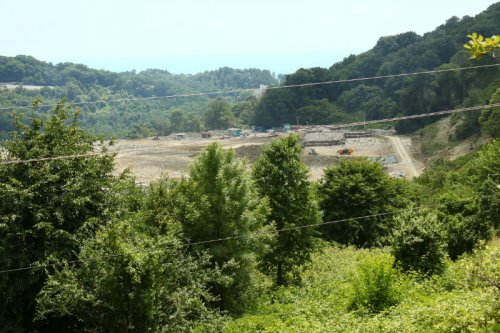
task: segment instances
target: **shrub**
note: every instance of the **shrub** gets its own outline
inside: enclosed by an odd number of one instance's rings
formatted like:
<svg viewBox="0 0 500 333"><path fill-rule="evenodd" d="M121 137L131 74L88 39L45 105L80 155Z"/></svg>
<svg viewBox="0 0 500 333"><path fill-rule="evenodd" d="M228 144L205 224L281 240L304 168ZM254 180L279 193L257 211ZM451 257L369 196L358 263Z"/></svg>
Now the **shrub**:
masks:
<svg viewBox="0 0 500 333"><path fill-rule="evenodd" d="M401 295L399 283L401 277L398 271L394 267L395 258L388 254L384 254L379 256L366 258L360 265L358 274L353 281L353 289L354 291L350 307L352 309L366 309L372 312L379 312L390 306L394 305L398 303Z"/></svg>
<svg viewBox="0 0 500 333"><path fill-rule="evenodd" d="M408 210L395 217L395 227L389 239L392 249L393 254L404 270L414 270L424 274L431 274L441 272L444 266L445 250L445 233L442 224L439 222L435 213L429 210Z"/></svg>

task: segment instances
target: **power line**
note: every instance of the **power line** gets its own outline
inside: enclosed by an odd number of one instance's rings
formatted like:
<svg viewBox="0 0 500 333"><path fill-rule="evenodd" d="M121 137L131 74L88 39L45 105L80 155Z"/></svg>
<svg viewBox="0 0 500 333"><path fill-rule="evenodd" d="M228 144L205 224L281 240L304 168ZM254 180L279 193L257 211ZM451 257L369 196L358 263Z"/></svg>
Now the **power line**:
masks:
<svg viewBox="0 0 500 333"><path fill-rule="evenodd" d="M451 201L428 205L397 210L390 212L386 212L336 220L324 222L316 224L310 224L293 227L284 228L276 230L271 230L263 232L259 232L242 235L231 236L203 241L193 242L189 242L181 245L181 247L187 247L221 242L238 239L249 238L266 234L271 234L294 230L299 230L301 229L341 223L357 220L363 220L375 217L394 215L407 211L433 208L442 205L472 201L477 198L467 198L465 199ZM106 255L97 257L78 259L56 263L32 266L28 266L10 269L0 270L0 274L5 274L9 273L26 271L49 268L55 267L64 264L70 265L82 262L88 262L103 259L111 259L131 254L145 253L149 253L157 251L164 251L173 248L172 246L167 247L159 247L135 251L124 254L124 253ZM481 196L479 198L486 198L496 196L495 195Z"/></svg>
<svg viewBox="0 0 500 333"><path fill-rule="evenodd" d="M441 111L422 114L406 116L361 122L346 123L335 125L327 125L325 126L334 129L357 126L365 124L372 124L390 122L434 116L450 114L471 111L489 109L497 107L500 107L500 103L482 105L464 108ZM74 158L94 156L111 155L111 154L120 153L120 151L114 151L112 152L93 153L77 155L65 155L49 157L37 158L22 160L14 160L0 161L0 165L12 164L31 163L43 161L66 159L67 158ZM136 150L131 150L131 152L139 151L143 149L138 149Z"/></svg>
<svg viewBox="0 0 500 333"><path fill-rule="evenodd" d="M278 86L273 86L265 88L266 91L271 90L292 88L325 85L362 81L411 76L438 73L450 72L474 69L497 67L500 66L500 63L483 65L464 67L444 69L415 72L395 74L367 77L317 82ZM237 89L221 91L178 94L162 96L140 97L124 98L105 100L78 102L70 103L73 105L77 106L104 103L129 102L152 100L158 100L174 98L193 97L238 93L249 92L260 90L260 88L249 88L245 89ZM29 109L33 107L31 106L15 106L11 107L2 107L0 110ZM37 107L53 107L59 105L56 103L50 103L46 104L41 104Z"/></svg>
<svg viewBox="0 0 500 333"><path fill-rule="evenodd" d="M313 86L328 84L345 83L361 81L382 79L391 78L428 74L448 72L459 71L464 70L475 69L500 66L500 63L495 64L482 65L465 67L425 71L417 72L404 73L398 74L391 74L378 76L358 78L346 79L330 81L317 82L300 84L283 86L274 86L267 88L267 90L274 89L278 89L298 87Z"/></svg>
<svg viewBox="0 0 500 333"><path fill-rule="evenodd" d="M390 122L397 121L427 117L434 116L444 115L448 114L480 110L489 109L497 107L500 107L500 103L491 104L478 106L469 107L457 109L441 111L422 114L413 115L382 119L380 120L374 120L359 122L355 122L346 124L332 125L326 125L326 127L332 128L332 129L365 125Z"/></svg>

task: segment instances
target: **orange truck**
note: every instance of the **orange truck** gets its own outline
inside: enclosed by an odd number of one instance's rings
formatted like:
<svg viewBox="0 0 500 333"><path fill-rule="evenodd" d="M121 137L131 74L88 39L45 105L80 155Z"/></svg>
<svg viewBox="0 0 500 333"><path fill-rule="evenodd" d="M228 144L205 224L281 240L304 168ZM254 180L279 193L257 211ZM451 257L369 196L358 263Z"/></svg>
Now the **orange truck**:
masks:
<svg viewBox="0 0 500 333"><path fill-rule="evenodd" d="M342 148L337 150L337 154L342 155L352 155L353 151L353 150L354 149L350 148L344 147L346 148Z"/></svg>

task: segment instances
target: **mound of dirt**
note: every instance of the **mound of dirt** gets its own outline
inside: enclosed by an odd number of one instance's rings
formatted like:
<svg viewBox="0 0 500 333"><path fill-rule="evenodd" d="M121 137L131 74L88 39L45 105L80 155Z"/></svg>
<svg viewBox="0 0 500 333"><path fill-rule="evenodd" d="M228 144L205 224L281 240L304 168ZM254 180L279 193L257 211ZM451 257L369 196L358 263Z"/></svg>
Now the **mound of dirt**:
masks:
<svg viewBox="0 0 500 333"><path fill-rule="evenodd" d="M258 158L263 148L263 145L241 145L243 146L236 147L235 150L237 156L241 158L247 158L250 163L254 163Z"/></svg>

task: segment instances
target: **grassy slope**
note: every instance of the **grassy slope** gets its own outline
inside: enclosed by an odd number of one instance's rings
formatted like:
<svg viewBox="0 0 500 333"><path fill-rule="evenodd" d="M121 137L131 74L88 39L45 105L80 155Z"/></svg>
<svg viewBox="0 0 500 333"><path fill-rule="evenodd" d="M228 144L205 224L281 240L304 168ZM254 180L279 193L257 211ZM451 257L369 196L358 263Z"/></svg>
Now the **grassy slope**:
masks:
<svg viewBox="0 0 500 333"><path fill-rule="evenodd" d="M312 263L303 274L303 284L300 288L290 287L278 290L262 301L259 309L252 313L231 321L226 326L226 332L411 332L435 332L494 331L499 329L499 313L498 290L479 279L474 278L474 274L478 275L482 274L479 267L483 266L489 276L499 277L500 269L496 261L500 255L500 243L498 240L491 243L484 249L472 256L465 257L455 263L449 262L446 271L442 276L422 281L398 272L395 285L400 303L376 314L361 310L349 310L353 294L353 283L360 272L360 263L367 261L381 261L389 256L384 250L373 250L327 247L315 255Z"/></svg>

